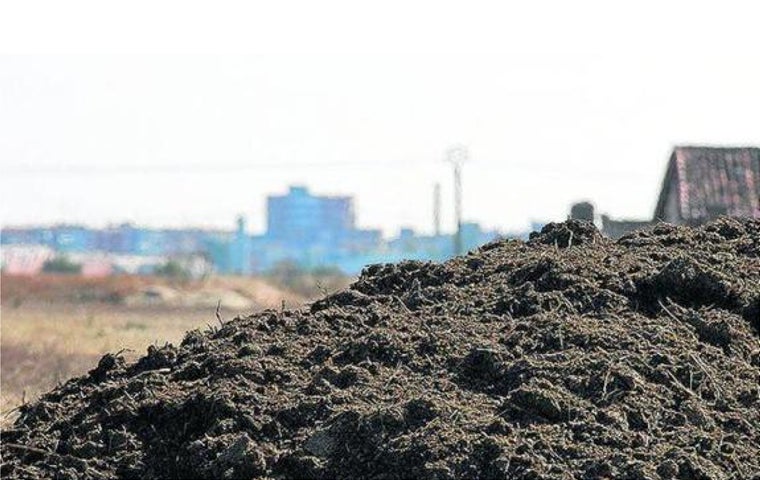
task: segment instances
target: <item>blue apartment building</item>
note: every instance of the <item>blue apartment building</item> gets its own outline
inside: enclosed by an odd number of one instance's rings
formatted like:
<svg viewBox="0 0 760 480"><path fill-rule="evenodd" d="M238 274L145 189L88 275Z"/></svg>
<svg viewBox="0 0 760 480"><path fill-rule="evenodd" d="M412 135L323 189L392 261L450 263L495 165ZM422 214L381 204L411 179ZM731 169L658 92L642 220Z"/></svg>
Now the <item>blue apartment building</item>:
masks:
<svg viewBox="0 0 760 480"><path fill-rule="evenodd" d="M97 241L97 231L76 225L60 225L52 227L12 228L4 228L0 234L0 243L4 245L9 244L34 245L43 245L63 253L75 253L84 252L96 249Z"/></svg>
<svg viewBox="0 0 760 480"><path fill-rule="evenodd" d="M383 241L381 231L376 229L358 229L355 224L355 218L353 198L346 196L317 196L310 193L305 186L292 186L286 194L269 196L267 200L267 229L265 233L252 239L253 271L266 271L280 262L287 261L292 262L304 268L313 268L319 266L333 266L346 270L346 266L356 259L366 256L381 249Z"/></svg>

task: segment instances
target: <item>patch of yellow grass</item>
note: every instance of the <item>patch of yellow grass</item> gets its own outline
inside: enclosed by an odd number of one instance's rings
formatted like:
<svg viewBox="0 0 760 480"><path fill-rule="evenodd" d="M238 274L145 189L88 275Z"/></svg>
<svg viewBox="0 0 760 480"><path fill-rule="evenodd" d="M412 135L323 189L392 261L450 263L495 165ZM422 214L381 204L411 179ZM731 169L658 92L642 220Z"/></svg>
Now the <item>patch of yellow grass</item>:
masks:
<svg viewBox="0 0 760 480"><path fill-rule="evenodd" d="M71 377L85 374L96 365L99 358L106 353L124 350L125 357L133 359L143 354L150 344L180 343L186 331L217 323L213 309L203 310L156 308L138 308L101 304L31 304L25 303L16 307L3 305L0 326L0 410L4 413L21 403L23 399L30 400ZM222 308L222 314L226 319L245 312L230 312Z"/></svg>

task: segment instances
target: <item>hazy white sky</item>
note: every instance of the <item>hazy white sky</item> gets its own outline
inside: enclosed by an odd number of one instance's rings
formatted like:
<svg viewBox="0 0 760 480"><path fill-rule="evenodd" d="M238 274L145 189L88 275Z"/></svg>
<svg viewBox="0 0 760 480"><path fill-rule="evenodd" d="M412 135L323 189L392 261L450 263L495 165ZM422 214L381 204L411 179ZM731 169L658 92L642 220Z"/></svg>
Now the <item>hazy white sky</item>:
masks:
<svg viewBox="0 0 760 480"><path fill-rule="evenodd" d="M530 220L563 220L572 201L589 199L602 211L620 217L650 217L669 152L674 144L760 144L760 53L756 10L725 1L710 9L688 2L639 2L620 8L607 2L523 2L512 7L476 2L377 2L371 9L356 2L271 2L267 5L238 2L22 2L0 5L0 147L0 214L3 224L78 222L96 226L125 220L152 226L198 225L231 228L237 213L245 214L255 232L263 228L265 195L284 191L290 183L306 184L320 194L355 194L359 225L382 227L389 235L406 225L429 231L431 227L433 182L442 182L445 225L452 225L451 170L442 160L446 148L458 142L469 146L472 159L464 168L464 217L501 229L526 229Z"/></svg>

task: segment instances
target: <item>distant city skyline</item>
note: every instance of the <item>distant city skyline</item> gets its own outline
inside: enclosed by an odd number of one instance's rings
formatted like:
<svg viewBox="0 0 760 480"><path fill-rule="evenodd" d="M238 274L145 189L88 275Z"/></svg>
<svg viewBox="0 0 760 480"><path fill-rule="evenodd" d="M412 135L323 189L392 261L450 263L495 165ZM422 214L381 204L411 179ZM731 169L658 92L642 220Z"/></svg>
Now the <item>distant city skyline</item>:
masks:
<svg viewBox="0 0 760 480"><path fill-rule="evenodd" d="M76 255L80 269L100 276L119 272L150 274L170 259L197 258L198 271L228 274L249 274L269 271L286 262L306 270L324 267L339 268L343 273L356 274L367 264L399 261L405 259L441 261L479 246L500 237L500 232L483 230L477 223L462 224L461 234L419 235L408 229L402 229L396 238L383 238L380 229L364 229L356 227L352 196L319 196L300 186L292 186L286 193L267 196L267 229L259 235L250 235L246 230L246 221L240 217L236 222L234 231L171 229L154 229L124 224L110 228L96 229L73 225L45 226L33 228L3 228L0 237L3 271L32 276L45 270L45 263L58 256ZM136 269L126 270L122 261L125 256L131 259L136 256L143 260L130 263Z"/></svg>
<svg viewBox="0 0 760 480"><path fill-rule="evenodd" d="M130 220L120 220L116 219L99 224L91 224L83 222L75 222L63 220L47 222L31 223L7 223L0 225L1 228L19 229L46 227L74 227L79 226L95 229L105 229L119 227L127 225L140 228L147 228L155 230L204 230L210 232L223 232L228 233L236 231L238 221L242 218L246 226L246 231L250 234L263 234L270 230L266 227L271 221L267 214L258 223L262 224L262 228L254 229L250 227L250 218L242 213L231 219L228 224L211 226L198 224L187 224L175 225L142 223ZM313 191L305 184L292 184L282 191L267 193L267 197L291 194L295 190L305 189L311 194L337 198L348 198L355 206L357 198L349 193L336 194ZM378 226L366 225L361 225L355 211L355 221L358 228L378 229L384 238L390 238L396 236L404 230L412 230L420 234L433 234L433 228L427 229L418 229L408 225L399 225L394 229L386 231ZM449 229L442 229L441 234L449 235L455 232L454 225ZM530 229L524 230L503 231L500 233L526 233ZM465 219L466 224L478 224L478 222ZM431 209L431 223L433 218Z"/></svg>

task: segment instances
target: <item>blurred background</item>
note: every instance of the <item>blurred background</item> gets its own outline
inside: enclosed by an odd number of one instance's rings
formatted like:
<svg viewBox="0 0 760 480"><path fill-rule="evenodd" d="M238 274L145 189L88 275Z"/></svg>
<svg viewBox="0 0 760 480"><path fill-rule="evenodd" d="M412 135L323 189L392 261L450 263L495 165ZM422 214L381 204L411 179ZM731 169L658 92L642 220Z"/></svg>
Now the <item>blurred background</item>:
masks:
<svg viewBox="0 0 760 480"><path fill-rule="evenodd" d="M0 242L2 253L2 411L6 412L65 378L87 372L105 352L127 349L127 356L140 355L151 343L178 342L186 330L214 324L216 310L225 319L267 308L290 308L347 286L366 264L407 260L442 261L499 238L523 238L547 223L572 217L592 221L611 238L658 221L695 225L720 215L759 216L760 179L760 62L754 13L749 6L726 1L711 8L687 2L643 2L621 8L604 2L535 2L517 7L474 2L389 2L364 7L352 2L281 2L267 6L245 2L66 2L31 1L0 7Z"/></svg>

